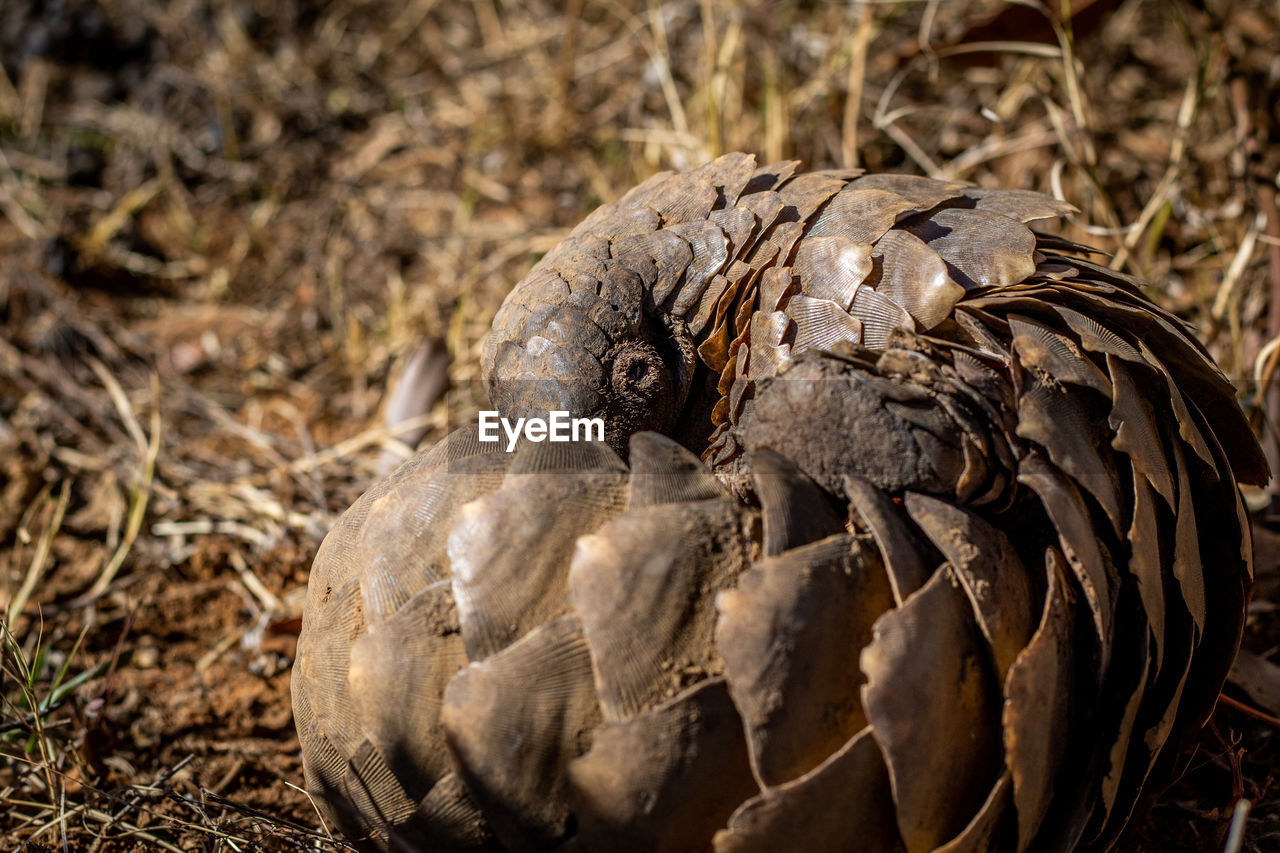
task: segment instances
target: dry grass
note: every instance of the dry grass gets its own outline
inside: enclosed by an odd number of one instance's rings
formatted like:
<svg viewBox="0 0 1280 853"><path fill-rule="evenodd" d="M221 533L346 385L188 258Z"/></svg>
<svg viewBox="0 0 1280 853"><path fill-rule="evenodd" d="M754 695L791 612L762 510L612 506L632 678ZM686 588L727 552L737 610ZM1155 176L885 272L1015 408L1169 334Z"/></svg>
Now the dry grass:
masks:
<svg viewBox="0 0 1280 853"><path fill-rule="evenodd" d="M1280 350L1280 225L1275 198L1280 156L1280 14L1273 3L1076 0L1070 26L1034 9L987 2L776 3L747 9L726 1L545 3L340 0L332 3L196 0L6 0L0 7L0 598L6 616L0 672L0 846L61 849L335 849L304 794L286 687L309 558L332 519L372 480L381 454L399 450L379 419L386 385L425 338L444 341L457 385L475 376L478 345L505 290L583 214L658 168L684 167L736 148L824 167L844 162L1054 192L1084 211L1063 233L1112 251L1114 263L1153 281L1152 296L1195 322L1260 419L1280 420L1269 384ZM1223 850L1236 800L1253 804L1239 850L1280 850L1280 808L1270 788L1280 754L1268 725L1224 706L1186 776L1132 840L1134 850ZM1247 643L1264 655L1280 644L1280 580L1274 555L1264 559ZM428 441L442 435L450 415L441 404L426 419Z"/></svg>

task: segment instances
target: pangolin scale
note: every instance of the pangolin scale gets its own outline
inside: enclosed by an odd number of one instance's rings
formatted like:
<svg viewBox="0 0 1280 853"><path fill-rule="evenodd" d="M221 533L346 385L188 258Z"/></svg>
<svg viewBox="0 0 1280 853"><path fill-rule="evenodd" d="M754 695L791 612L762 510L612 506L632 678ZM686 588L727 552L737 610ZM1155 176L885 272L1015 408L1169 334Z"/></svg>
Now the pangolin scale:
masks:
<svg viewBox="0 0 1280 853"><path fill-rule="evenodd" d="M524 443L512 454L465 428L413 458L355 502L325 539L313 568L292 685L308 791L362 850L506 851L945 851L1108 850L1176 767L1182 745L1208 718L1239 642L1252 575L1250 536L1236 481L1265 483L1268 468L1229 384L1186 324L1148 301L1139 281L1089 261L1090 249L1030 229L1073 208L1040 194L849 170L798 173L796 162L759 167L750 155L729 154L687 174L660 173L587 218L515 288L497 314L482 362L493 408L512 419L556 410L605 419L607 443Z"/></svg>

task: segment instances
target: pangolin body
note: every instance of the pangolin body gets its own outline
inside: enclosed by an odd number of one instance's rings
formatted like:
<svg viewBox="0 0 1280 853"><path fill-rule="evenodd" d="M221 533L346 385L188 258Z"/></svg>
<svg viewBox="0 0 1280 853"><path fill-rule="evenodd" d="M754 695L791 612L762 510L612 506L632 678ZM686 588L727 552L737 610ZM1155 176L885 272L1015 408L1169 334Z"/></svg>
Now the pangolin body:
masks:
<svg viewBox="0 0 1280 853"><path fill-rule="evenodd" d="M1174 766L1182 741L1207 719L1239 641L1252 570L1248 527L1235 481L1263 482L1267 468L1227 381L1184 323L1148 302L1135 280L1087 260L1087 248L1033 232L1026 224L1067 214L1071 207L1038 194L847 170L804 173L734 153L686 174L662 173L591 215L512 292L496 317L483 362L492 405L509 418L558 411L604 418L608 444L525 444L512 455L465 429L412 459L356 502L326 538L313 567L292 689L308 787L350 837L366 849L635 851L947 851L1108 849Z"/></svg>

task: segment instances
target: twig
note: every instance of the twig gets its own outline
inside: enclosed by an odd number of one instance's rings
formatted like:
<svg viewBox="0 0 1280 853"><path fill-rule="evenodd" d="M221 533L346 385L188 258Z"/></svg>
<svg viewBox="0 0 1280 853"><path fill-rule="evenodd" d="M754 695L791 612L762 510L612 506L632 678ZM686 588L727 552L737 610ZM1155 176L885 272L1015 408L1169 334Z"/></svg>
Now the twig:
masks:
<svg viewBox="0 0 1280 853"><path fill-rule="evenodd" d="M1275 717L1224 694L1220 694L1218 698L1219 702L1233 709L1264 723L1273 728L1280 730L1280 718Z"/></svg>
<svg viewBox="0 0 1280 853"><path fill-rule="evenodd" d="M32 593L46 566L51 550L53 541L61 526L69 501L71 480L64 480L50 521L41 535L22 584L10 603L7 619L9 626L15 626L17 618L21 616Z"/></svg>
<svg viewBox="0 0 1280 853"><path fill-rule="evenodd" d="M321 452L294 460L289 466L289 471L300 472L310 472L357 452L368 446L379 443L396 434L436 422L436 416L432 414L426 414L400 422L393 427L383 426L372 428L340 442Z"/></svg>
<svg viewBox="0 0 1280 853"><path fill-rule="evenodd" d="M250 568L238 550L232 550L229 554L228 559L241 581L257 600L266 613L279 613L284 609L284 605L278 597L268 589L265 585Z"/></svg>
<svg viewBox="0 0 1280 853"><path fill-rule="evenodd" d="M121 821L125 815L136 808L142 799L142 792L146 789L136 786L133 791L122 806L112 815L112 819L104 829L108 830L117 823ZM149 787L155 788L164 784L178 772L196 758L194 753L190 753L174 765L161 773ZM100 846L104 836L100 835L95 841L93 847L94 851Z"/></svg>
<svg viewBox="0 0 1280 853"><path fill-rule="evenodd" d="M152 411L150 421L151 434L149 441L143 434L120 385L99 361L91 359L90 364L106 386L128 430L138 447L140 468L131 490L129 515L124 535L119 545L95 582L87 592L75 599L75 607L94 601L105 592L129 553L141 529L150 495L161 441L161 430L158 375L152 373L151 381Z"/></svg>
<svg viewBox="0 0 1280 853"><path fill-rule="evenodd" d="M842 162L847 167L859 166L858 137L858 122L865 83L868 47L873 29L872 3L864 0L856 6L858 11L857 25L850 46L850 56L846 98L842 126Z"/></svg>

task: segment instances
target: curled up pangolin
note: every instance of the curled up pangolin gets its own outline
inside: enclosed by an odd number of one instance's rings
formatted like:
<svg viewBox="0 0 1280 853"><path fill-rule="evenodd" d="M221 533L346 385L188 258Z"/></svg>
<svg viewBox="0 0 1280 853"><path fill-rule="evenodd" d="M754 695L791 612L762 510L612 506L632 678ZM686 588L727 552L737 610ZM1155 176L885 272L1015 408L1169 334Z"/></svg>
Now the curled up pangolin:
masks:
<svg viewBox="0 0 1280 853"><path fill-rule="evenodd" d="M1039 194L848 170L797 173L795 162L758 168L752 157L733 153L686 174L661 173L588 217L518 285L499 311L482 360L492 406L508 419L559 410L604 420L606 442L524 443L512 454L465 428L412 459L362 497L331 530L314 563L292 687L309 791L361 849L527 851L1046 851L1109 848L1177 767L1180 750L1210 714L1239 641L1251 577L1251 544L1236 481L1264 482L1267 468L1228 382L1184 323L1147 301L1136 280L1090 261L1089 249L1030 229L1072 208Z"/></svg>

